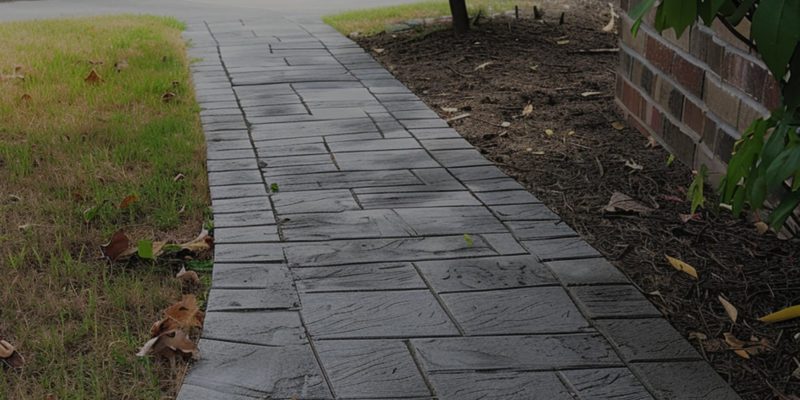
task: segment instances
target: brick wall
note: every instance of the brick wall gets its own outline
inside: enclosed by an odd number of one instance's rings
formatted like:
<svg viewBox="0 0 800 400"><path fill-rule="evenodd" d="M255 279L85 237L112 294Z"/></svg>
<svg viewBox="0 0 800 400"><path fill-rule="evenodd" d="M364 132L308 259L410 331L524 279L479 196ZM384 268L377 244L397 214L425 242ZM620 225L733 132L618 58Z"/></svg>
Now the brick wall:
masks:
<svg viewBox="0 0 800 400"><path fill-rule="evenodd" d="M660 36L652 27L654 12L647 17L635 38L630 33L632 21L626 14L638 0L621 0L620 64L617 75L616 98L630 123L646 135L653 136L681 161L696 169L703 163L710 169L712 181L718 179L730 157L734 143L753 120L777 106L780 99L778 87L762 62L748 48L723 26L717 22L711 27L696 25L687 30L679 40L670 29ZM736 29L749 37L749 27L746 20Z"/></svg>

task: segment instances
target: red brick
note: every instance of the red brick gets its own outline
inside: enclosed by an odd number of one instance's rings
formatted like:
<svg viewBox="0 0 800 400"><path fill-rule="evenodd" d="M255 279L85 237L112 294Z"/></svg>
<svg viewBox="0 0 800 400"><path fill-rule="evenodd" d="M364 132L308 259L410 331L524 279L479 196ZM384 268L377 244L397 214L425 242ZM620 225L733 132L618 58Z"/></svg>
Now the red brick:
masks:
<svg viewBox="0 0 800 400"><path fill-rule="evenodd" d="M740 55L733 52L726 52L724 58L722 69L722 76L723 80L746 93L759 102L763 97L763 84L768 73L766 69Z"/></svg>
<svg viewBox="0 0 800 400"><path fill-rule="evenodd" d="M685 100L683 112L682 121L699 136L703 134L703 128L706 117L703 111L696 104L689 100Z"/></svg>
<svg viewBox="0 0 800 400"><path fill-rule="evenodd" d="M727 132L724 129L720 128L717 131L717 140L715 152L716 156L722 161L726 163L730 161L735 143L737 139L731 134Z"/></svg>
<svg viewBox="0 0 800 400"><path fill-rule="evenodd" d="M646 127L643 125L635 118L630 114L628 114L627 121L628 124L633 127L646 137L651 135L650 134Z"/></svg>
<svg viewBox="0 0 800 400"><path fill-rule="evenodd" d="M622 98L622 102L625 107L632 114L638 116L640 112L641 102L641 96L636 89L627 82L624 82Z"/></svg>
<svg viewBox="0 0 800 400"><path fill-rule="evenodd" d="M665 119L664 122L664 130L663 137L665 142L671 149L677 158L687 165L693 165L696 145L692 137L680 130L680 128L669 121Z"/></svg>
<svg viewBox="0 0 800 400"><path fill-rule="evenodd" d="M768 74L765 79L763 86L762 102L767 109L771 111L777 109L780 105L782 97L779 85L777 81L773 77L771 74Z"/></svg>
<svg viewBox="0 0 800 400"><path fill-rule="evenodd" d="M739 132L743 132L749 127L752 122L760 117L764 116L761 111L752 106L746 101L742 101L740 105L739 116L737 124L737 129Z"/></svg>
<svg viewBox="0 0 800 400"><path fill-rule="evenodd" d="M662 135L663 131L663 119L664 119L663 115L656 106L652 106L650 120L649 124L652 130L658 135Z"/></svg>
<svg viewBox="0 0 800 400"><path fill-rule="evenodd" d="M712 40L711 35L705 31L698 29L693 29L691 34L690 41L690 53L702 62L707 63L707 57L708 49Z"/></svg>
<svg viewBox="0 0 800 400"><path fill-rule="evenodd" d="M682 57L678 55L674 58L671 73L675 80L685 89L689 92L699 97L702 96L703 85L705 72L701 67L690 62Z"/></svg>
<svg viewBox="0 0 800 400"><path fill-rule="evenodd" d="M712 153L715 148L716 144L717 124L705 114L704 119L704 124L703 128L701 141Z"/></svg>
<svg viewBox="0 0 800 400"><path fill-rule="evenodd" d="M736 126L738 120L739 104L740 100L729 90L723 87L720 81L713 79L705 79L704 100L708 108L718 117L732 126Z"/></svg>
<svg viewBox="0 0 800 400"><path fill-rule="evenodd" d="M656 38L648 34L646 42L645 56L651 63L663 72L669 74L675 53Z"/></svg>
<svg viewBox="0 0 800 400"><path fill-rule="evenodd" d="M722 65L725 52L724 47L717 43L712 40L707 41L708 46L706 50L706 57L705 62L713 72L720 76L721 76L722 72Z"/></svg>

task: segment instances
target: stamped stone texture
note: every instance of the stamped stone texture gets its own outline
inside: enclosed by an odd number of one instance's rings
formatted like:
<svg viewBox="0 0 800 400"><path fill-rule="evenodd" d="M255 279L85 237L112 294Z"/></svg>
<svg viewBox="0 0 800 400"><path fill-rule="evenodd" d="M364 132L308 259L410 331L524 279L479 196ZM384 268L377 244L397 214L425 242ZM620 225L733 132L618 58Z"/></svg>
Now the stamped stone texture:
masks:
<svg viewBox="0 0 800 400"><path fill-rule="evenodd" d="M633 285L605 285L601 286L577 286L570 288L571 295L589 318L610 318L625 317L629 318L640 317L661 317L660 313Z"/></svg>
<svg viewBox="0 0 800 400"><path fill-rule="evenodd" d="M425 278L438 293L461 291L486 290L549 285L557 285L558 282L548 269L532 256L509 256L503 257L475 258L419 262L415 263Z"/></svg>
<svg viewBox="0 0 800 400"><path fill-rule="evenodd" d="M535 335L531 336L508 336L412 339L411 342L423 367L430 373L447 371L512 369L521 370L545 370L615 366L622 366L622 362L611 347L601 335L588 333L574 334Z"/></svg>
<svg viewBox="0 0 800 400"><path fill-rule="evenodd" d="M562 287L536 287L494 291L442 294L441 297L455 319L467 335L518 334L573 332L586 331L591 327L570 299Z"/></svg>
<svg viewBox="0 0 800 400"><path fill-rule="evenodd" d="M282 192L276 193L271 196L273 203L278 214L337 212L349 210L356 210L360 208L349 190L326 190L294 192Z"/></svg>
<svg viewBox="0 0 800 400"><path fill-rule="evenodd" d="M600 369L565 370L559 372L560 376L576 393L579 399L584 400L603 399L626 400L655 400L649 392L627 368L604 368Z"/></svg>
<svg viewBox="0 0 800 400"><path fill-rule="evenodd" d="M358 194L357 197L362 207L366 209L389 208L443 207L472 206L480 206L481 204L472 194L467 191L447 191L443 192L418 192L396 193Z"/></svg>
<svg viewBox="0 0 800 400"><path fill-rule="evenodd" d="M535 255L542 261L548 261L568 259L575 259L597 257L601 257L600 253L579 237L568 237L566 238L554 238L548 239L523 241L522 243L531 253Z"/></svg>
<svg viewBox="0 0 800 400"><path fill-rule="evenodd" d="M376 290L427 289L425 283L418 274L411 263L403 262L393 262L395 263L361 264L341 266L298 268L293 270L298 291L311 293L316 292Z"/></svg>
<svg viewBox="0 0 800 400"><path fill-rule="evenodd" d="M634 363L631 367L658 400L737 400L741 397L704 361L690 361L688 362L660 362Z"/></svg>
<svg viewBox="0 0 800 400"><path fill-rule="evenodd" d="M439 399L444 400L525 400L536 399L559 400L575 400L554 372L514 372L498 371L491 372L439 373L431 374L430 379Z"/></svg>
<svg viewBox="0 0 800 400"><path fill-rule="evenodd" d="M288 291L292 286L293 282L291 273L286 265L282 264L272 264L222 263L218 262L214 264L212 279L212 287L222 289L264 289L282 291Z"/></svg>
<svg viewBox="0 0 800 400"><path fill-rule="evenodd" d="M697 360L701 357L688 342L663 318L649 318L645 319L631 319L595 320L594 324L619 351L622 358L627 361L686 360Z"/></svg>
<svg viewBox="0 0 800 400"><path fill-rule="evenodd" d="M306 345L297 345L274 347L201 339L198 349L203 356L192 367L191 372L185 379L186 384L212 390L234 398L238 396L247 396L258 399L268 398L285 399L293 397L305 399L333 399L332 395L326 384L319 366L310 347Z"/></svg>
<svg viewBox="0 0 800 400"><path fill-rule="evenodd" d="M406 344L400 340L331 340L317 342L316 347L322 365L329 377L334 391L339 398L362 398L369 396L373 398L400 397L429 397L431 394L416 365Z"/></svg>
<svg viewBox="0 0 800 400"><path fill-rule="evenodd" d="M586 259L555 261L549 261L546 264L562 283L569 286L576 285L609 284L624 284L629 282L627 278L615 267L606 260L601 258Z"/></svg>
<svg viewBox="0 0 800 400"><path fill-rule="evenodd" d="M302 312L308 332L315 338L362 338L415 337L451 335L458 335L458 331L432 294L426 290L414 291L345 292L339 293L309 293L301 294Z"/></svg>
<svg viewBox="0 0 800 400"><path fill-rule="evenodd" d="M269 346L301 345L307 343L305 332L298 311L253 311L249 312L210 312L205 315L202 337L208 339Z"/></svg>

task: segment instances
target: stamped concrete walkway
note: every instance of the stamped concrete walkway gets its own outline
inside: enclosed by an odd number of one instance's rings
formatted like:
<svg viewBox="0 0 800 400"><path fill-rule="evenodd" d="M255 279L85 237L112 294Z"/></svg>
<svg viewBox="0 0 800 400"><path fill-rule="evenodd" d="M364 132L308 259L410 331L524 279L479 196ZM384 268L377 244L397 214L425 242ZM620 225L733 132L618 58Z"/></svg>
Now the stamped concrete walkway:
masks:
<svg viewBox="0 0 800 400"><path fill-rule="evenodd" d="M293 21L277 18L223 19L190 24L186 36L191 40L194 78L208 144L208 165L215 222L216 260L201 348L202 359L191 370L178 397L183 400L308 399L735 399L739 398L628 280L516 181L506 176L359 47L316 19Z"/></svg>

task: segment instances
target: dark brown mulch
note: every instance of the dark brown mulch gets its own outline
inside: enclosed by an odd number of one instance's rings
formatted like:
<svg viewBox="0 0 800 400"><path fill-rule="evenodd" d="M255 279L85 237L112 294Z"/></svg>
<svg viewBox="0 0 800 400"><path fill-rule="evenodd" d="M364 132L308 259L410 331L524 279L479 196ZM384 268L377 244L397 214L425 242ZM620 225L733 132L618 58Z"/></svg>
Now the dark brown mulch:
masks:
<svg viewBox="0 0 800 400"><path fill-rule="evenodd" d="M800 247L797 242L778 241L772 234L758 235L752 224L723 212L719 216L703 211L698 219L683 223L680 218L691 210L685 194L691 179L691 169L677 162L667 166L668 152L648 146L648 140L628 125L613 127L612 123L623 120L613 98L617 55L612 53L586 54L579 50L616 47L616 37L600 30L607 20L607 11L600 5L578 7L567 13L567 23L504 19L486 21L464 37L456 37L449 31L384 35L359 39L363 48L384 50L375 56L444 118L467 112L472 116L452 122L455 128L475 146L528 188L631 278L664 313L680 333L687 337L745 399L765 399L800 393L800 379L791 376L798 364L797 321L771 325L760 323L757 317L800 301ZM622 192L657 210L646 216L603 214L613 192ZM724 332L732 332L740 339L767 339L771 348L746 360L728 349L722 338ZM700 281L694 281L667 265L665 254L691 263L700 273ZM718 299L721 294L739 309L739 321L733 326ZM534 110L527 118L519 116L528 103ZM603 93L583 98L581 93L594 91ZM458 113L445 112L442 108L459 107ZM640 171L626 166L626 162L643 167ZM503 129L504 121L512 124Z"/></svg>

